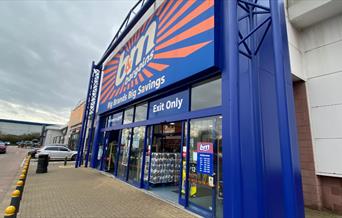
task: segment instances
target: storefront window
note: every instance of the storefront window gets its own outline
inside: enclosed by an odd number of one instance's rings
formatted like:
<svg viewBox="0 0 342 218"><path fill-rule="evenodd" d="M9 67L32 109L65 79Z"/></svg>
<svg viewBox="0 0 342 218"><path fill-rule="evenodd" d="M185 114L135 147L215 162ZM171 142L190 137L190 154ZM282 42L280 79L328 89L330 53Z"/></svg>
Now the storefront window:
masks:
<svg viewBox="0 0 342 218"><path fill-rule="evenodd" d="M124 124L128 124L133 122L134 114L134 107L128 109L126 109L124 113L124 122L123 122Z"/></svg>
<svg viewBox="0 0 342 218"><path fill-rule="evenodd" d="M189 162L189 185L188 189L189 193L189 202L207 209L207 210L212 211L216 210L217 215L221 214L222 206L222 177L221 173L222 155L218 149L220 149L222 136L221 122L219 121L220 117L213 117L211 118L207 118L191 120L190 125L190 144L189 153L190 157ZM213 196L216 191L221 192L221 195L217 194L214 199L221 197L215 201L219 204L213 209ZM215 178L217 173L220 174L217 182L217 178Z"/></svg>
<svg viewBox="0 0 342 218"><path fill-rule="evenodd" d="M129 170L129 175L128 179L130 182L134 182L138 183L140 182L142 166L142 162L144 146L145 132L145 126L141 126L143 127L135 127L133 131L133 138L131 147L130 151Z"/></svg>
<svg viewBox="0 0 342 218"><path fill-rule="evenodd" d="M122 131L122 135L121 139L119 156L118 165L117 175L122 178L126 179L126 175L128 163L129 149L130 144L131 140L131 129L123 129Z"/></svg>
<svg viewBox="0 0 342 218"><path fill-rule="evenodd" d="M191 109L192 111L211 107L220 106L221 104L221 78L213 80L209 81L206 81L200 84L194 86L191 91Z"/></svg>
<svg viewBox="0 0 342 218"><path fill-rule="evenodd" d="M147 116L147 111L148 107L147 103L144 104L136 106L135 118L135 122L143 121L146 120Z"/></svg>

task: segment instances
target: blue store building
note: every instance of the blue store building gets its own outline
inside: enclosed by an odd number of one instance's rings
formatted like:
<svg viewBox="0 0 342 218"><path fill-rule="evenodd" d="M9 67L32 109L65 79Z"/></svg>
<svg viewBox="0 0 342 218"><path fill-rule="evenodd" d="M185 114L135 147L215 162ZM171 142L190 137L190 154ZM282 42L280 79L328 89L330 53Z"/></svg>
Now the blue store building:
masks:
<svg viewBox="0 0 342 218"><path fill-rule="evenodd" d="M89 166L111 173L118 178L140 188L149 190L163 198L181 205L194 212L206 217L283 218L304 217L302 192L295 123L292 87L283 4L281 0L175 0L139 1L129 14L100 61L92 66L76 167Z"/></svg>

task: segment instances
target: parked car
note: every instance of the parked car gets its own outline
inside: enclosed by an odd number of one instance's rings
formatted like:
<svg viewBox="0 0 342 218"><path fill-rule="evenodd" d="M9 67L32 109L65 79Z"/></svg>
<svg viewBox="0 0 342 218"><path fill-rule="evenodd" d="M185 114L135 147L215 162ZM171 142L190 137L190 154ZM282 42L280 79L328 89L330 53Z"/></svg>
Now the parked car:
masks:
<svg viewBox="0 0 342 218"><path fill-rule="evenodd" d="M25 141L24 143L25 147L32 147L33 145L32 141Z"/></svg>
<svg viewBox="0 0 342 218"><path fill-rule="evenodd" d="M37 150L35 156L37 158L42 154L48 154L50 159L59 160L65 159L65 157L70 160L74 160L76 159L77 151L73 151L68 148L64 145L58 144L51 144L53 145L48 145L43 147L43 148Z"/></svg>
<svg viewBox="0 0 342 218"><path fill-rule="evenodd" d="M0 153L6 153L7 149L6 144L2 141L0 141Z"/></svg>
<svg viewBox="0 0 342 218"><path fill-rule="evenodd" d="M9 141L5 141L5 145L10 145L11 143Z"/></svg>
<svg viewBox="0 0 342 218"><path fill-rule="evenodd" d="M41 142L37 139L33 139L32 142L33 147L39 147L40 143Z"/></svg>

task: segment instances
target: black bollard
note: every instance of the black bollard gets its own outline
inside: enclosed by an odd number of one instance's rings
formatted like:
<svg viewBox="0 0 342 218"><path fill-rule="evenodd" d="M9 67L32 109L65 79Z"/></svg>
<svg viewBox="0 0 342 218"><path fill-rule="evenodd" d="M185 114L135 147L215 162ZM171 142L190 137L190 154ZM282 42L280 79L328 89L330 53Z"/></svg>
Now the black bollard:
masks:
<svg viewBox="0 0 342 218"><path fill-rule="evenodd" d="M67 164L67 155L64 160L64 166L68 165Z"/></svg>

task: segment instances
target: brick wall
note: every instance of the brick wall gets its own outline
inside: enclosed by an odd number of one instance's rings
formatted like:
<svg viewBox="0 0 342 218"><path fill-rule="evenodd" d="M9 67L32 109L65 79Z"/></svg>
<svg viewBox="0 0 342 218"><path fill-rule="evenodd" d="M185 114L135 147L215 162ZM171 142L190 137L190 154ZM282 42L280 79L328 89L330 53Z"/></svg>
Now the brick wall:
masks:
<svg viewBox="0 0 342 218"><path fill-rule="evenodd" d="M310 128L310 123L308 109L307 96L306 91L305 82L295 82L293 85L294 91L295 105L297 128L298 133L299 149L301 166L304 201L305 206L315 209L321 209L322 207L320 184L320 180L315 173L314 156L313 149L311 133Z"/></svg>
<svg viewBox="0 0 342 218"><path fill-rule="evenodd" d="M305 206L314 209L327 209L337 213L342 214L342 178L323 176L316 176L315 172L315 168L313 148L310 126L306 88L305 82L297 82L293 83L295 103L296 117L298 136L302 178L304 201Z"/></svg>
<svg viewBox="0 0 342 218"><path fill-rule="evenodd" d="M337 213L342 214L342 178L341 178L321 176L319 177L322 189L322 195L323 207L326 209L333 211Z"/></svg>

